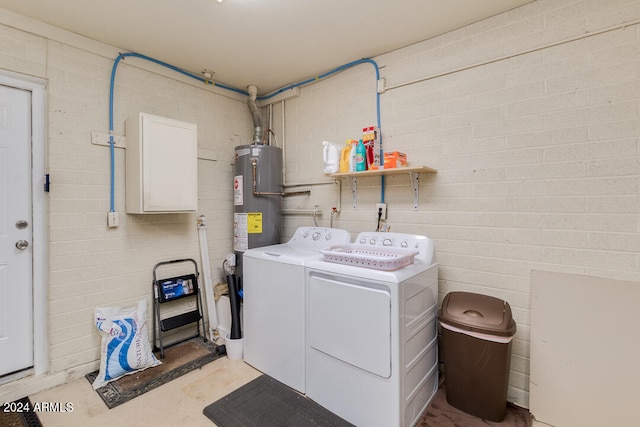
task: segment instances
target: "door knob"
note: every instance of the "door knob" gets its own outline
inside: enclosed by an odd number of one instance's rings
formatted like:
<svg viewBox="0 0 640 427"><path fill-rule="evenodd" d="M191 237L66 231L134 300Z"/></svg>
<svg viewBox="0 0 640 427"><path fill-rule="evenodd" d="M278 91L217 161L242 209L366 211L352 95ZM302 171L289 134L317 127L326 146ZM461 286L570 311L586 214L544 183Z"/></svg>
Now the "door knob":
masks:
<svg viewBox="0 0 640 427"><path fill-rule="evenodd" d="M17 229L24 229L28 227L28 222L25 220L19 220L15 223Z"/></svg>
<svg viewBox="0 0 640 427"><path fill-rule="evenodd" d="M17 249L21 250L25 250L29 245L28 241L24 240L18 240L15 245Z"/></svg>

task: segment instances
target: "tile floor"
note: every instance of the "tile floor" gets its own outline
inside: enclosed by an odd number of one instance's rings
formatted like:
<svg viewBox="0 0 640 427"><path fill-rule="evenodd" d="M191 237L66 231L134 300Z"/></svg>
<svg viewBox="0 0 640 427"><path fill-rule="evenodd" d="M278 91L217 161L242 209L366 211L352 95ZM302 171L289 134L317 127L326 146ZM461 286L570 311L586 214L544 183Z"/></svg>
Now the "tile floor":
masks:
<svg viewBox="0 0 640 427"><path fill-rule="evenodd" d="M260 372L239 360L233 361L223 357L113 409L108 408L84 377L58 387L30 396L31 403L49 402L65 404L69 403L73 404L73 411L64 413L56 412L41 412L37 415L44 427L90 426L95 427L135 427L139 426L170 427L216 427L213 423L203 415L202 410L206 406L259 376ZM432 402L430 407L416 427L478 427L485 426L528 427L532 425L527 411L521 408L510 408L504 423L489 423L467 415L447 405L442 387Z"/></svg>

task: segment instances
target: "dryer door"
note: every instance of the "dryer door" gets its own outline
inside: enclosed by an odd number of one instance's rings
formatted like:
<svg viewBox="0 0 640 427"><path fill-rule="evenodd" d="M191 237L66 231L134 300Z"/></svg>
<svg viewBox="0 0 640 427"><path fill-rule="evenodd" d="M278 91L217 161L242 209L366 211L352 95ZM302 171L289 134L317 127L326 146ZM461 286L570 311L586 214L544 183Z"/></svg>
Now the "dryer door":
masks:
<svg viewBox="0 0 640 427"><path fill-rule="evenodd" d="M384 378L391 377L391 296L388 290L369 287L364 284L343 283L339 278L328 278L312 275L309 282L309 338L311 348L356 367L367 371Z"/></svg>

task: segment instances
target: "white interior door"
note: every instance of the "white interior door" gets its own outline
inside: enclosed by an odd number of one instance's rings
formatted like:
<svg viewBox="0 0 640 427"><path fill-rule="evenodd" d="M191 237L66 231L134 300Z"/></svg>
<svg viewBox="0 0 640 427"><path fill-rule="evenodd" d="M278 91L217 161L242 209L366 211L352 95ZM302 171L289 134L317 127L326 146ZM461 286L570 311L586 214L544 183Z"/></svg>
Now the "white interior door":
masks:
<svg viewBox="0 0 640 427"><path fill-rule="evenodd" d="M31 186L31 91L0 85L0 376L25 369L33 366L34 355L33 348L33 272Z"/></svg>

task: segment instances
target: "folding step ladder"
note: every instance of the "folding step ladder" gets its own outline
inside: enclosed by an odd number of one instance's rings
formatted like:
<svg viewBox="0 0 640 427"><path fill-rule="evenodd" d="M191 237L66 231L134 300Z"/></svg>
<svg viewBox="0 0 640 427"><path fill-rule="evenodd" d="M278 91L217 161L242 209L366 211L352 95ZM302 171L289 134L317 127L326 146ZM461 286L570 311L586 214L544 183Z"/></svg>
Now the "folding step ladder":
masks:
<svg viewBox="0 0 640 427"><path fill-rule="evenodd" d="M201 294L198 282L199 273L196 261L191 258L161 262L155 265L153 271L153 282L152 286L154 311L153 320L153 341L154 351L160 351L160 358L164 358L164 348L196 337L201 336L200 323L202 323L202 333L203 341L207 341L205 334L204 320L202 313L202 307ZM163 318L161 312L161 305L185 298L195 298L195 309L181 314ZM190 261L194 266L195 273L161 279L157 279L157 269L162 266ZM192 323L196 324L196 334L165 345L163 341L164 333ZM159 347L155 345L158 337Z"/></svg>

